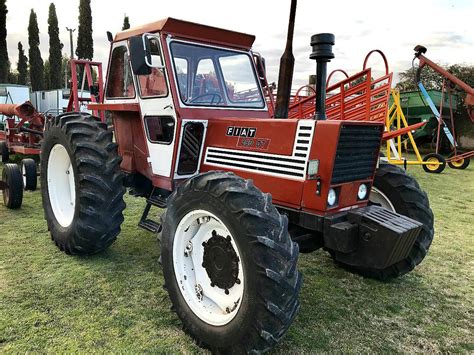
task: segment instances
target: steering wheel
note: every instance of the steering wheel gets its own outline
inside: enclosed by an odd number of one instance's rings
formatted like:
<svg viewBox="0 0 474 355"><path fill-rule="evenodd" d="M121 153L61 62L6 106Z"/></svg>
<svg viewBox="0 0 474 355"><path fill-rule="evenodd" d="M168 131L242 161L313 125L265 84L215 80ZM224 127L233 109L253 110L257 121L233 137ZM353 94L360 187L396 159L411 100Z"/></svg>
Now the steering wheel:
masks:
<svg viewBox="0 0 474 355"><path fill-rule="evenodd" d="M216 93L207 93L198 96L190 100L190 103L194 103L199 99L207 96L211 96L211 100L210 100L209 104L213 104L215 105L219 104L222 100L222 96ZM206 102L200 102L203 103L208 103Z"/></svg>

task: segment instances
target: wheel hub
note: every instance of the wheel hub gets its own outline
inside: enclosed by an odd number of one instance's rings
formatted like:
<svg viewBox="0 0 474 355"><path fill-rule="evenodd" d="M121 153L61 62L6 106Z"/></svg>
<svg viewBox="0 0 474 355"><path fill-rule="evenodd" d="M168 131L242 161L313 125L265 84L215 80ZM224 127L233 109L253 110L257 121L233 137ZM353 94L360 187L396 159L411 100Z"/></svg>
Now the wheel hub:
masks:
<svg viewBox="0 0 474 355"><path fill-rule="evenodd" d="M239 269L238 263L240 261L231 243L231 237L229 236L223 237L214 230L212 232L212 237L207 242L203 242L204 252L202 265L205 269L211 282L212 287L216 286L225 290L228 294L228 290L233 287L236 283L239 284L240 280L238 279Z"/></svg>

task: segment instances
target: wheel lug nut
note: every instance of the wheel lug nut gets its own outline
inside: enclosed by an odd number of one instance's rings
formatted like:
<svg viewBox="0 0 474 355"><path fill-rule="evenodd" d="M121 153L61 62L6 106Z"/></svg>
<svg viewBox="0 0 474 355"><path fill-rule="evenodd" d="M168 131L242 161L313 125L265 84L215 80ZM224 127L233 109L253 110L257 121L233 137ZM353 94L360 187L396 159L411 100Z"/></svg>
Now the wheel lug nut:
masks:
<svg viewBox="0 0 474 355"><path fill-rule="evenodd" d="M227 296L229 294L229 290L227 289L224 291Z"/></svg>
<svg viewBox="0 0 474 355"><path fill-rule="evenodd" d="M210 284L211 287L215 287L215 284L213 283Z"/></svg>
<svg viewBox="0 0 474 355"><path fill-rule="evenodd" d="M241 283L240 279L237 278L236 280L236 284L240 284Z"/></svg>

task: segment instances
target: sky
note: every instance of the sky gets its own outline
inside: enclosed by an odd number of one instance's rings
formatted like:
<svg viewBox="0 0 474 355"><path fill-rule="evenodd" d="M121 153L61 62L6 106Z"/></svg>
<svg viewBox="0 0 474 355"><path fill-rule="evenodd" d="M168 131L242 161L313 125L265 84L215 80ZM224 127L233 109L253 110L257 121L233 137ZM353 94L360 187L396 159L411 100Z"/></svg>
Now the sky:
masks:
<svg viewBox="0 0 474 355"><path fill-rule="evenodd" d="M315 62L308 58L311 51L310 39L313 34L324 32L335 33L336 43L333 49L336 58L328 65L328 72L337 69L344 69L351 75L361 70L365 55L372 49L380 49L387 55L390 69L396 74L393 81L397 81L397 73L410 68L415 45L420 44L428 48L427 57L442 64L463 64L474 65L474 28L472 24L474 12L474 0L418 0L378 1L364 0L352 1L332 0L328 1L298 0L293 48L295 59L295 66L293 86L298 87L307 83L309 75L315 73ZM121 30L124 15L129 16L131 27L155 21L167 17L176 18L255 35L256 39L253 49L266 58L268 82L277 81L280 57L285 45L290 4L290 0L235 0L231 1L193 0L154 1L140 0L91 0L93 23L94 59L107 64L109 45L106 36L106 30L115 33ZM10 61L15 69L18 59L17 45L20 40L24 47L28 47L27 29L30 8L37 12L40 34L40 44L43 60L48 57L47 17L50 0L7 0L7 39ZM59 23L61 41L64 45L63 52L68 55L70 51L69 36L66 27L78 28L78 0L55 0ZM369 61L375 77L383 73L383 63L375 54ZM74 34L74 44L77 40L77 30Z"/></svg>

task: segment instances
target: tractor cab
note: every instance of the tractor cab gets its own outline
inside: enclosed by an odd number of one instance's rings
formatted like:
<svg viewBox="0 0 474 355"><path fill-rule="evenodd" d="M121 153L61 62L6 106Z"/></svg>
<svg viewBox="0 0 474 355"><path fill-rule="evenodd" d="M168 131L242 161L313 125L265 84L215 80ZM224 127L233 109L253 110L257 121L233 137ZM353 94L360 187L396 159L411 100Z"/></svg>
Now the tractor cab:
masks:
<svg viewBox="0 0 474 355"><path fill-rule="evenodd" d="M255 67L255 58L250 49L254 40L253 36L169 18L138 28L118 33L112 43L104 101L101 106L111 111L117 139L123 159L122 168L134 178L138 174L150 179L153 185L171 191L175 180L185 179L199 172L200 160L209 120L215 118L233 118L237 117L270 118L266 102Z"/></svg>

